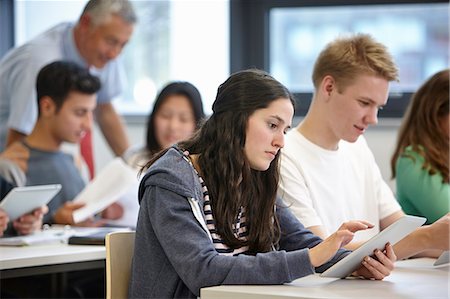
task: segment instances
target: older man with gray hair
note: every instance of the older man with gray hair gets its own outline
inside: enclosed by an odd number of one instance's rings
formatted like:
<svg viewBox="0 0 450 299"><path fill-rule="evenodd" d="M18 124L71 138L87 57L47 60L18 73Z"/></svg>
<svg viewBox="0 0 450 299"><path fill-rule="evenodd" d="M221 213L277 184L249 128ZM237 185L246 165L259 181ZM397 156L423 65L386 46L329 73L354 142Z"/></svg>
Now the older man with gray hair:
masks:
<svg viewBox="0 0 450 299"><path fill-rule="evenodd" d="M10 50L0 62L0 151L4 150L7 146L29 134L34 126L37 118L37 109L35 87L37 73L44 65L57 60L65 60L72 61L84 67L89 68L90 72L100 78L102 87L98 94L98 105L96 109L96 118L101 130L114 153L121 156L129 145L122 119L117 113L112 105L111 100L122 93L125 83L125 76L123 67L116 58L120 54L132 35L137 18L130 1L126 0L90 0L85 7L80 17L76 23L61 23L44 32L20 47ZM89 132L81 143L81 152L87 163L92 177L94 172L93 168L90 136Z"/></svg>

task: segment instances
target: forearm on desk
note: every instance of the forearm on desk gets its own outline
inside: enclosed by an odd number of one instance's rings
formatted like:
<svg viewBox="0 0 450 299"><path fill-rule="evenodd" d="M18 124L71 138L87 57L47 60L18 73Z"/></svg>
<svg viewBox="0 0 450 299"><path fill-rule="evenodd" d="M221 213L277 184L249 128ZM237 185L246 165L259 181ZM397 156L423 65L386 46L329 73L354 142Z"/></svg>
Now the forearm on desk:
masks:
<svg viewBox="0 0 450 299"><path fill-rule="evenodd" d="M423 256L427 256L426 252L430 251L429 244L431 244L431 239L430 241L431 236L427 232L427 227L425 226L417 229L394 245L394 251L397 256L398 260L404 259L415 256L416 257Z"/></svg>

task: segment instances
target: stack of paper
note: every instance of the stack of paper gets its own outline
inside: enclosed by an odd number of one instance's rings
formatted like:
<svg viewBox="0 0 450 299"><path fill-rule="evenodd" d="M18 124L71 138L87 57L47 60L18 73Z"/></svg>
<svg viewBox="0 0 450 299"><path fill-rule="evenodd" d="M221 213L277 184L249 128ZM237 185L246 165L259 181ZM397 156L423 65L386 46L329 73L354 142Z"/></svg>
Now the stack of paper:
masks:
<svg viewBox="0 0 450 299"><path fill-rule="evenodd" d="M33 234L23 236L7 237L0 238L0 245L7 246L21 246L32 245L45 244L57 242L65 242L69 236L64 230L44 230L42 231L36 232Z"/></svg>

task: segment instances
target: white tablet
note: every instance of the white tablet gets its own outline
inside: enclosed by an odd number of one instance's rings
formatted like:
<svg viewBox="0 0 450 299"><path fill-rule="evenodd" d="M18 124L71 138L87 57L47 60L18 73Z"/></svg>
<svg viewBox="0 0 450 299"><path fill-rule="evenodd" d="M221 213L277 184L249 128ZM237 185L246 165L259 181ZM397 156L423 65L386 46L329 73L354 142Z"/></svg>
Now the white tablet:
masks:
<svg viewBox="0 0 450 299"><path fill-rule="evenodd" d="M0 203L0 207L8 214L10 221L12 221L25 214L30 212L39 207L45 205L59 192L61 188L61 184L53 184L51 185L28 186L20 187L16 187L11 190Z"/></svg>
<svg viewBox="0 0 450 299"><path fill-rule="evenodd" d="M362 261L365 256L372 256L375 249L383 250L387 242L393 245L402 239L421 225L425 223L426 218L414 216L406 215L370 239L360 247L348 255L320 275L326 277L344 278L360 267Z"/></svg>

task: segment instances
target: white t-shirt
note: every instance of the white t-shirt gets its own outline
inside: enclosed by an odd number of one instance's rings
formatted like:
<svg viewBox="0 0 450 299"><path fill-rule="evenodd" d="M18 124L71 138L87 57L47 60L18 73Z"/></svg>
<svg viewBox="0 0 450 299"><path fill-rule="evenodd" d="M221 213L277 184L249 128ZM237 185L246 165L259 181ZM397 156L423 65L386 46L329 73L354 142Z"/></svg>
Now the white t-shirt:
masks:
<svg viewBox="0 0 450 299"><path fill-rule="evenodd" d="M278 194L290 207L299 220L307 227L322 225L325 230L327 236L336 231L343 222L350 220L367 220L376 226L372 229L358 232L355 236L354 241L364 241L381 231L379 225L380 220L400 210L400 207L390 189L383 179L373 156L365 140L361 135L355 143L340 141L337 151L325 150L307 139L295 129L287 134L281 158L281 176Z"/></svg>

